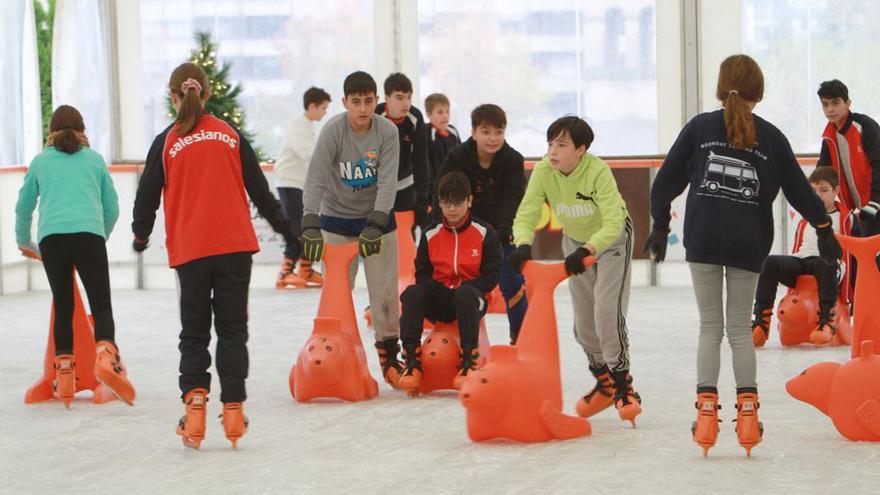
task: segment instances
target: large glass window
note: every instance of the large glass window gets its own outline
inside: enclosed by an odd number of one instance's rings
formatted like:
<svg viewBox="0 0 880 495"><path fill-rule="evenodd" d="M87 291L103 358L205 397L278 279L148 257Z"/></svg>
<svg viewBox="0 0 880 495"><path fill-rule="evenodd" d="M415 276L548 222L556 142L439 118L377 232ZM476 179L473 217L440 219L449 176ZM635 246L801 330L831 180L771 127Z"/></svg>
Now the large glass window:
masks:
<svg viewBox="0 0 880 495"><path fill-rule="evenodd" d="M480 103L498 103L508 114L508 141L526 156L541 156L546 150L546 128L556 118L570 112L586 118L594 128L596 139L591 151L605 155L657 154L657 114L654 0L603 1L587 0L567 0L519 1L419 0L420 93L422 97L434 92L446 93L452 103L453 121L463 134L469 135L469 112Z"/></svg>
<svg viewBox="0 0 880 495"><path fill-rule="evenodd" d="M795 152L818 152L821 144L821 135L826 123L816 91L823 80L840 79L848 86L853 111L879 117L880 113L880 92L876 92L876 83L880 78L880 67L871 54L880 42L880 34L875 21L880 15L880 2L869 1L793 0L742 0L742 31L744 52L754 57L761 66L765 77L765 96L755 111L778 126L788 136Z"/></svg>
<svg viewBox="0 0 880 495"><path fill-rule="evenodd" d="M230 82L242 84L243 91L239 101L246 114L247 129L254 134L255 143L269 157L277 157L287 124L294 115L302 112L302 94L310 86L323 87L333 98L328 114L341 112L342 82L347 74L356 70L371 71L374 64L373 3L354 0L205 0L140 0L147 132L150 140L170 123L166 103L168 77L175 66L187 60L195 45L194 34L198 31L209 31L218 45L218 59L231 63Z"/></svg>

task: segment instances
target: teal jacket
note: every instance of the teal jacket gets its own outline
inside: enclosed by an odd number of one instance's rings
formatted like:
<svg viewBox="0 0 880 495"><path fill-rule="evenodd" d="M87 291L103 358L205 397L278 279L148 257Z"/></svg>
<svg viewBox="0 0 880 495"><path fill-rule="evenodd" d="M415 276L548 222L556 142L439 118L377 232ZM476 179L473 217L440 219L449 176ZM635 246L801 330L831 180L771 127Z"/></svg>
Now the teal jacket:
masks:
<svg viewBox="0 0 880 495"><path fill-rule="evenodd" d="M49 147L34 158L29 167L19 194L16 210L16 239L19 246L27 246L32 242L31 235L32 217L39 198L39 213L37 242L52 234L80 233L93 233L107 240L119 216L118 197L106 165L100 154L85 146L75 153L68 154Z"/></svg>

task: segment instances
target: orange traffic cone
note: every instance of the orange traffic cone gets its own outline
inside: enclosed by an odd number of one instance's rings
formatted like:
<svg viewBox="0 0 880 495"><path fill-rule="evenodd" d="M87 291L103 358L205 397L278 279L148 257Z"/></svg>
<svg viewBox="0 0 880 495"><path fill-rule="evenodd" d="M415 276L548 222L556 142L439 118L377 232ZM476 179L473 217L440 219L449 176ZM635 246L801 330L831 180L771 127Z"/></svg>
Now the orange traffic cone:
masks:
<svg viewBox="0 0 880 495"><path fill-rule="evenodd" d="M331 397L349 401L369 400L378 394L378 384L369 373L364 348L359 334L348 276L348 267L357 255L357 242L343 245L326 244L324 257L325 275L318 312L312 334L298 354L296 364L292 367L289 377L290 392L296 401L305 402L317 397Z"/></svg>
<svg viewBox="0 0 880 495"><path fill-rule="evenodd" d="M562 392L559 357L558 333L553 298L554 288L567 277L563 263L542 264L531 261L526 263L523 271L527 280L529 307L516 346L499 345L491 346L491 354L485 366L473 373L462 385L459 396L466 410L468 436L475 442L499 437L525 442L540 442L556 439L570 439L592 434L590 423L585 419L562 414ZM591 257L584 261L590 265L596 261Z"/></svg>
<svg viewBox="0 0 880 495"><path fill-rule="evenodd" d="M103 403L116 400L111 391L99 383L94 374L94 366L96 355L96 350L92 320L87 314L76 281L76 276L74 271L74 285L73 341L74 345L73 353L76 364L76 392L87 390L93 390L93 403ZM54 364L55 351L54 344L54 304L50 314L50 328L44 360L43 373L39 380L26 391L24 403L29 404L53 400L52 383L56 375Z"/></svg>

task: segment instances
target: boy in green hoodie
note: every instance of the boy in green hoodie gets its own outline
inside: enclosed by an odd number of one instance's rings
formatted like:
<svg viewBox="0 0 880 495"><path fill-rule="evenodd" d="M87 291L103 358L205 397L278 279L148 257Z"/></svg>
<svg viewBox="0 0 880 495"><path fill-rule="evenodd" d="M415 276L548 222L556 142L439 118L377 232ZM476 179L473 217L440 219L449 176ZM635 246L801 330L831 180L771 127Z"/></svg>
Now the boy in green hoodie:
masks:
<svg viewBox="0 0 880 495"><path fill-rule="evenodd" d="M576 338L587 354L590 370L597 380L596 386L577 403L577 413L584 417L589 417L614 404L621 419L635 423L635 417L641 413L641 399L632 386L626 318L630 286L630 270L634 237L632 223L609 166L602 160L587 152L595 134L585 120L574 116L565 116L554 121L547 130L548 153L534 168L513 224L514 243L518 246L506 259L517 272L531 256L531 243L546 200L562 225L566 272L570 274L569 287L573 302ZM597 260L590 268L584 269L583 259L593 255Z"/></svg>

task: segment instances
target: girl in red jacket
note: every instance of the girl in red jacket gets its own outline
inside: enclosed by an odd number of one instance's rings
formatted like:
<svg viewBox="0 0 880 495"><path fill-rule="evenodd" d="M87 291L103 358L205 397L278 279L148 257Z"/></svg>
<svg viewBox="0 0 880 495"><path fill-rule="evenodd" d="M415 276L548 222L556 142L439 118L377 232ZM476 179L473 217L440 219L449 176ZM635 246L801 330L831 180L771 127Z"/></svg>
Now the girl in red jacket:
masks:
<svg viewBox="0 0 880 495"><path fill-rule="evenodd" d="M205 72L195 63L183 63L172 72L169 84L170 95L177 114L176 121L157 136L148 154L135 201L133 216L134 249L139 252L146 249L161 197L164 201L166 244L170 266L176 270L179 279L181 329L179 349L181 353L179 386L187 409L176 428L185 445L198 448L205 434L206 404L211 382L210 330L213 319L217 335L216 368L220 377L223 426L227 437L234 445L246 432L247 421L243 413L243 403L246 398L245 381L248 371L248 317L247 306L252 257L259 247L251 220L248 196L275 231L283 234L288 245L299 247L299 241L291 234L280 205L271 193L253 149L241 133L227 123L205 112L204 106L210 95L210 87Z"/></svg>

